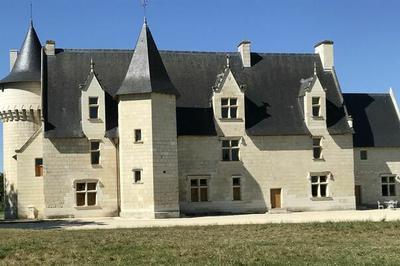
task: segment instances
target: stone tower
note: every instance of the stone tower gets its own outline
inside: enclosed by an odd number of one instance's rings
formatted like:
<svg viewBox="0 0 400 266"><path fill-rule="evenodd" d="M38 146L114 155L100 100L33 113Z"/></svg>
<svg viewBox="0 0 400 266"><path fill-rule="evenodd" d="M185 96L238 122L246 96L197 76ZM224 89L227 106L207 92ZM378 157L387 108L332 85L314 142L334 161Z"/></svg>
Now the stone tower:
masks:
<svg viewBox="0 0 400 266"><path fill-rule="evenodd" d="M177 146L176 111L176 98L178 94L168 75L159 52L145 20L130 64L125 78L117 93L118 97L119 127L119 148L120 156L119 161L121 201L121 216L127 216L153 218L174 217L179 216L178 169Z"/></svg>
<svg viewBox="0 0 400 266"><path fill-rule="evenodd" d="M3 145L5 188L5 219L12 219L18 217L18 200L17 159L16 150L18 150L41 128L41 53L42 47L32 22L31 23L29 29L21 49L17 54L14 50L10 52L10 61L11 71L9 75L0 81L0 117L3 123Z"/></svg>

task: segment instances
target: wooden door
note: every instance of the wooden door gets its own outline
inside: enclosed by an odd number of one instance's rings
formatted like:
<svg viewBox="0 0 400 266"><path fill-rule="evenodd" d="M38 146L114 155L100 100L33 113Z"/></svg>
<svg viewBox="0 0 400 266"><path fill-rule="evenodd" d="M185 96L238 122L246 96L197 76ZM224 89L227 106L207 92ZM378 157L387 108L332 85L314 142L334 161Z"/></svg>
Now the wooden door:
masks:
<svg viewBox="0 0 400 266"><path fill-rule="evenodd" d="M271 197L271 207L272 209L277 208L281 208L281 190L280 188L278 189L271 189L271 193L270 191Z"/></svg>
<svg viewBox="0 0 400 266"><path fill-rule="evenodd" d="M361 204L361 187L360 185L356 185L355 188L355 192L356 206L360 206Z"/></svg>

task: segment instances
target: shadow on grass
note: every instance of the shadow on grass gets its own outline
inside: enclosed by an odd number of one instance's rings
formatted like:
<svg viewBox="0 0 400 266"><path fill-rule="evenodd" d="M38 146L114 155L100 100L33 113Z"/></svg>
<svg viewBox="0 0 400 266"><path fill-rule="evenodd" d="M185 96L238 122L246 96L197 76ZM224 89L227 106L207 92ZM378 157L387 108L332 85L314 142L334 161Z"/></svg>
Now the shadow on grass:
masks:
<svg viewBox="0 0 400 266"><path fill-rule="evenodd" d="M20 220L22 221L0 221L0 229L16 229L39 230L43 230L62 229L91 225L106 225L105 223L92 221L69 220L46 220L30 221L26 221Z"/></svg>

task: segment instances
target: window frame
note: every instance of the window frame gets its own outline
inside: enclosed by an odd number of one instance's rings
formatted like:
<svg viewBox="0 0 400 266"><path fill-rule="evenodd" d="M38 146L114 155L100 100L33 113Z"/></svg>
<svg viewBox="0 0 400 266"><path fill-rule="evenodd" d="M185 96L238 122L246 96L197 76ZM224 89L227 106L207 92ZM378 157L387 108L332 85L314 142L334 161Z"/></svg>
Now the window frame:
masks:
<svg viewBox="0 0 400 266"><path fill-rule="evenodd" d="M92 180L93 179L89 180L77 180L74 182L75 192L75 207L78 208L87 208L98 207L98 199L99 185L99 181L94 179ZM88 205L88 194L93 194L91 193L95 193L95 204L93 205ZM78 205L78 194L85 194L85 198L84 205ZM95 189L93 190L89 190L88 188L88 184L92 184L95 183ZM85 184L85 189L83 190L78 190L79 183L80 184Z"/></svg>
<svg viewBox="0 0 400 266"><path fill-rule="evenodd" d="M209 184L210 178L207 176L190 176L188 179L188 184L189 188L188 190L189 194L188 197L188 201L191 203L200 203L209 202L210 200L210 182ZM197 201L193 201L192 190L196 188L197 194ZM201 191L202 189L206 189L206 200L202 200L202 196ZM202 185L200 180L206 180L206 185ZM193 186L192 183L193 180L196 180L197 182L196 186Z"/></svg>
<svg viewBox="0 0 400 266"><path fill-rule="evenodd" d="M311 99L311 107L312 117L315 118L320 118L322 117L321 112L322 111L321 108L322 108L321 101L322 97L318 96L312 96ZM318 115L314 115L314 109L315 107L318 108ZM318 103L314 103L314 99L318 99Z"/></svg>
<svg viewBox="0 0 400 266"><path fill-rule="evenodd" d="M365 161L368 160L368 151L364 149L362 151L361 149L359 153L360 159L361 161Z"/></svg>
<svg viewBox="0 0 400 266"><path fill-rule="evenodd" d="M329 174L321 173L311 173L310 176L311 199L321 199L330 198L330 191L329 186L330 188L330 181L329 183L330 176ZM321 185L326 185L325 194L325 196L322 196L321 193ZM317 194L315 197L313 194L313 186L317 186ZM315 182L313 182L313 177L317 177L319 179ZM327 181L323 182L321 181L321 177L325 177L326 178L325 180Z"/></svg>
<svg viewBox="0 0 400 266"><path fill-rule="evenodd" d="M232 201L242 201L243 197L242 196L242 180L243 180L242 176L234 175L236 176L232 176L231 180L232 190ZM235 189L239 189L239 198L237 199L235 199ZM239 179L239 184L235 184L234 181L234 179Z"/></svg>
<svg viewBox="0 0 400 266"><path fill-rule="evenodd" d="M89 120L96 120L100 119L99 116L99 97L97 96L89 96L88 99L89 118ZM97 116L95 117L91 117L91 110L92 108L96 108L96 112ZM95 104L91 103L91 99L96 99L96 103Z"/></svg>
<svg viewBox="0 0 400 266"><path fill-rule="evenodd" d="M239 98L237 97L223 97L220 99L221 111L221 119L228 119L226 120L233 119L240 119L239 116ZM236 116L234 117L232 117L232 113L231 111L232 109L236 109ZM225 118L223 110L226 109L227 109L227 115ZM235 104L231 104L231 101L234 100L237 102ZM227 104L223 104L223 100L227 100Z"/></svg>
<svg viewBox="0 0 400 266"><path fill-rule="evenodd" d="M92 166L97 166L101 164L101 141L97 139L94 139L89 141L89 145L90 161ZM94 163L93 156L94 153L98 153L98 162L96 163ZM93 143L98 143L98 149L93 149L92 146Z"/></svg>
<svg viewBox="0 0 400 266"><path fill-rule="evenodd" d="M322 160L324 159L323 154L323 137L321 136L312 136L312 140L313 154L313 160ZM319 149L319 157L315 157L316 148L317 149ZM318 140L317 139L319 140L319 145L315 145L314 140Z"/></svg>
<svg viewBox="0 0 400 266"><path fill-rule="evenodd" d="M398 177L394 174L382 174L381 176L380 174L381 189L381 193L382 197L394 197L397 195L396 190L397 182L396 177ZM384 195L384 186L386 186L385 192L386 190L387 195ZM391 192L391 187L393 187L393 195ZM386 178L386 180L384 183L383 179ZM393 177L393 182L391 182L391 180Z"/></svg>
<svg viewBox="0 0 400 266"><path fill-rule="evenodd" d="M35 177L42 177L43 175L43 158L36 158L34 159L35 173ZM41 160L41 164L36 163L38 162L36 161Z"/></svg>
<svg viewBox="0 0 400 266"><path fill-rule="evenodd" d="M240 147L241 145L240 140L242 139L238 138L224 138L226 139L221 139L221 154L222 156L221 161L226 162L236 162L240 161ZM233 160L233 150L237 150L237 160ZM227 150L228 152L228 160L225 160L224 151ZM232 143L233 141L237 141L237 146L233 146ZM228 146L224 146L224 142L225 143L228 142L229 144Z"/></svg>

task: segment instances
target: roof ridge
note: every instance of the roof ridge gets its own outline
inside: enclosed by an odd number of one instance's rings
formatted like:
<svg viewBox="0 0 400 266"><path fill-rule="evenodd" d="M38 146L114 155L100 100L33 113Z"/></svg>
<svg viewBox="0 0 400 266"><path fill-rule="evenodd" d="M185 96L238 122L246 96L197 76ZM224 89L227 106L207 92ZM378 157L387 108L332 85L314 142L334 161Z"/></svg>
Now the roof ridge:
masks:
<svg viewBox="0 0 400 266"><path fill-rule="evenodd" d="M390 94L388 93L383 93L385 92L379 93L371 92L373 93L365 92L345 92L343 94L351 95L349 94L356 95L363 95L368 94L366 95L382 96L390 96Z"/></svg>

